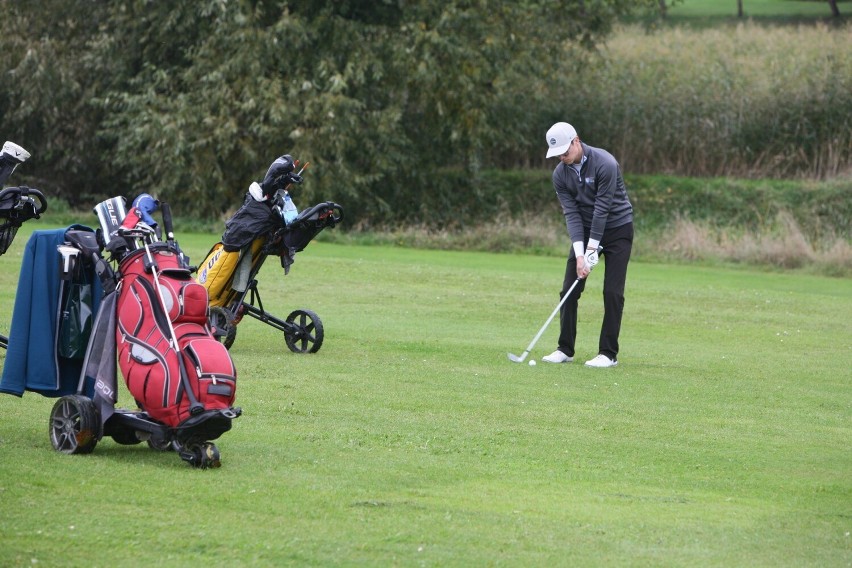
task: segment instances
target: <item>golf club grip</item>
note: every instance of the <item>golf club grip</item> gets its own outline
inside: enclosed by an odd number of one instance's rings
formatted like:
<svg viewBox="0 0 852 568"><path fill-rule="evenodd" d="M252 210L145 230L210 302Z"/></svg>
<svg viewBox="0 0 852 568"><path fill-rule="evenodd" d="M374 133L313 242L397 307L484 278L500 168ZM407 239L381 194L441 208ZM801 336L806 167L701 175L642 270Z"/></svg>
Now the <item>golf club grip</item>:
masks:
<svg viewBox="0 0 852 568"><path fill-rule="evenodd" d="M170 241L173 237L173 222L169 203L161 202L160 207L161 208L165 232L167 237Z"/></svg>

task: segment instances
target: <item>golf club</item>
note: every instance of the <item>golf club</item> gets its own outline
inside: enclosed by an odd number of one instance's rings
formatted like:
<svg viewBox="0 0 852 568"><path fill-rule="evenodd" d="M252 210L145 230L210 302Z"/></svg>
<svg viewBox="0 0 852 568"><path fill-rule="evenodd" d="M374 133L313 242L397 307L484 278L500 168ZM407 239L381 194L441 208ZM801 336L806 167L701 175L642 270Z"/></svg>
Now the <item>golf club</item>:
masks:
<svg viewBox="0 0 852 568"><path fill-rule="evenodd" d="M522 363L526 358L552 320L559 311L569 296L573 291L581 279L577 278L566 293L562 298L554 310L550 315L542 327L535 336L525 351L519 356L509 353L507 354L510 361L518 363Z"/></svg>
<svg viewBox="0 0 852 568"><path fill-rule="evenodd" d="M550 315L542 327L535 336L525 351L519 356L509 353L507 355L510 361L518 363L522 363L526 358L539 339L577 285L581 279L577 278L566 293L564 295L554 310ZM599 254L602 250L602 247L598 247L597 251Z"/></svg>
<svg viewBox="0 0 852 568"><path fill-rule="evenodd" d="M0 152L0 185L6 182L18 165L24 162L30 157L30 153L20 146L10 141L6 141L3 146Z"/></svg>

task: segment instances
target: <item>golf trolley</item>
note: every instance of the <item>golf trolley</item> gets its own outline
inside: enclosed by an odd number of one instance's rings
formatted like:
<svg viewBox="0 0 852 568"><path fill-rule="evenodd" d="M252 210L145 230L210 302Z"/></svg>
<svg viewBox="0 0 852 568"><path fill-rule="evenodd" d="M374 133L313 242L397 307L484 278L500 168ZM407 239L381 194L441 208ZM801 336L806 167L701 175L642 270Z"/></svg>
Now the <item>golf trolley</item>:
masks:
<svg viewBox="0 0 852 568"><path fill-rule="evenodd" d="M22 186L3 189L0 193L0 218L2 222L0 226L0 255L5 254L13 241L18 230L23 223L31 219L40 217L47 207L47 201L39 190ZM0 348L8 349L8 337L0 334Z"/></svg>
<svg viewBox="0 0 852 568"><path fill-rule="evenodd" d="M4 188L0 193L0 256L6 253L23 223L31 219L38 219L47 208L47 202L41 191L25 186ZM8 179L18 165L30 157L28 152L16 144L7 141L0 152L0 186ZM8 337L0 334L0 348L8 349Z"/></svg>
<svg viewBox="0 0 852 568"><path fill-rule="evenodd" d="M210 322L214 335L229 349L236 339L238 323L247 315L260 321L283 333L287 347L294 353L316 353L322 345L324 336L322 323L318 315L309 309L295 309L283 320L267 312L264 308L258 288L257 276L268 256L273 255L281 257L282 266L288 273L295 253L303 250L312 239L325 228L335 226L343 220L343 208L334 202L324 202L304 210L290 223L252 241L251 246L244 253L246 257L245 262L251 262L246 285L240 292L234 285L236 270L229 275L226 284L216 296L210 295ZM221 242L215 245L208 256L207 265L215 261L224 250Z"/></svg>
<svg viewBox="0 0 852 568"><path fill-rule="evenodd" d="M152 228L143 222L121 223L127 214L121 197L102 202L95 209L103 228L97 232L70 229L64 233L65 243L58 248L63 257L63 278L72 279L82 271L96 274L104 291L91 332L76 393L63 396L53 406L50 417L50 439L55 451L67 454L90 454L103 436L112 437L117 444L132 445L146 442L150 448L159 451L174 451L191 466L203 469L221 466L220 453L213 441L231 429L231 421L241 415L241 409L222 401L214 405L201 397L216 388L216 378L229 380L231 402L235 380L222 374L212 374L212 384L203 388L194 383L209 364L193 350L195 368L187 374L184 358L194 342L204 341L206 337L226 353L200 324L171 319L176 302L162 290L182 290L179 285L199 287L192 278L185 257L172 237L171 217L167 204L161 204L168 241L160 241ZM189 417L171 425L152 417L154 409L129 410L117 407L117 351L122 372L129 381L126 366L135 364L146 366L144 382L153 381L159 365L179 367L177 399ZM141 287L153 290L154 306L131 313L130 318L138 325L129 331L123 327L121 309L125 292L136 306L144 305L130 278L147 280ZM131 335L141 330L145 319L156 322L142 338ZM206 295L202 295L201 319L206 319ZM158 329L165 335L166 343L152 339ZM183 293L179 291L180 309L183 314ZM109 261L101 254L105 249L111 253ZM175 393L158 395L172 400ZM140 396L132 392L141 408ZM110 263L118 263L117 271Z"/></svg>

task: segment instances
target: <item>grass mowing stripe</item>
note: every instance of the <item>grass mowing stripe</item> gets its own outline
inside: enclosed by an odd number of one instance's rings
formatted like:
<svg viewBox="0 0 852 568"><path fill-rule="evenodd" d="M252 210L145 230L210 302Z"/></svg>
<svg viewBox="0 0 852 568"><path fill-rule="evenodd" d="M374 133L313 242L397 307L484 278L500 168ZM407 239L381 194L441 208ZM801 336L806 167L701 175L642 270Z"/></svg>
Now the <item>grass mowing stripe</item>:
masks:
<svg viewBox="0 0 852 568"><path fill-rule="evenodd" d="M757 17L792 18L811 17L830 18L831 12L828 2L820 2L796 0L749 0L743 3L744 14L746 18ZM737 3L724 0L686 0L685 2L676 4L669 8L669 14L687 19L694 18L726 16L736 19L737 13ZM842 3L840 9L843 14L843 7Z"/></svg>
<svg viewBox="0 0 852 568"><path fill-rule="evenodd" d="M327 334L321 352L307 357L288 353L280 333L249 318L240 324L232 353L239 372L238 402L246 412L219 441L224 467L206 473L188 468L174 455L102 440L91 456L62 456L50 449L46 421L52 401L28 393L22 400L0 396L0 565L93 565L122 564L401 565L841 565L850 563L850 406L848 321L852 315L852 294L845 280L798 275L633 263L630 270L619 368L602 370L577 365L516 365L506 360L505 352L523 349L557 303L564 261L552 258L313 244L300 255L286 278L272 258L259 275L265 308L282 318L295 308L310 308L320 315ZM598 267L581 299L579 359L596 352L602 270ZM14 253L0 257L0 308L10 313L16 272ZM189 234L180 241L194 259L201 259L214 238ZM531 355L537 358L553 349L558 331L554 322Z"/></svg>

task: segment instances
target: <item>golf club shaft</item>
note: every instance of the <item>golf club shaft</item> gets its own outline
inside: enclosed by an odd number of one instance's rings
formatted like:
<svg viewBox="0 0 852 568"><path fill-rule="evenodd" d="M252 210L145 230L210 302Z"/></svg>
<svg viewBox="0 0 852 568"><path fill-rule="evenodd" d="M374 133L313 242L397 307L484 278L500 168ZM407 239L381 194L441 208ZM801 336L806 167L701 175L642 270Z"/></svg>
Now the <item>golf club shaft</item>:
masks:
<svg viewBox="0 0 852 568"><path fill-rule="evenodd" d="M198 402L193 391L178 342L177 336L171 321L171 319L159 280L158 267L148 245L147 240L143 239L142 242L149 262L151 266L152 277L155 284L160 302L160 306L164 313L170 335L170 343L177 356L180 378L185 390L190 403L190 414L194 416L204 411L204 406Z"/></svg>
<svg viewBox="0 0 852 568"><path fill-rule="evenodd" d="M522 356L523 358L530 352L561 308L567 299L580 281L580 278L577 278L570 288L563 296L558 304L544 324L533 339Z"/></svg>

